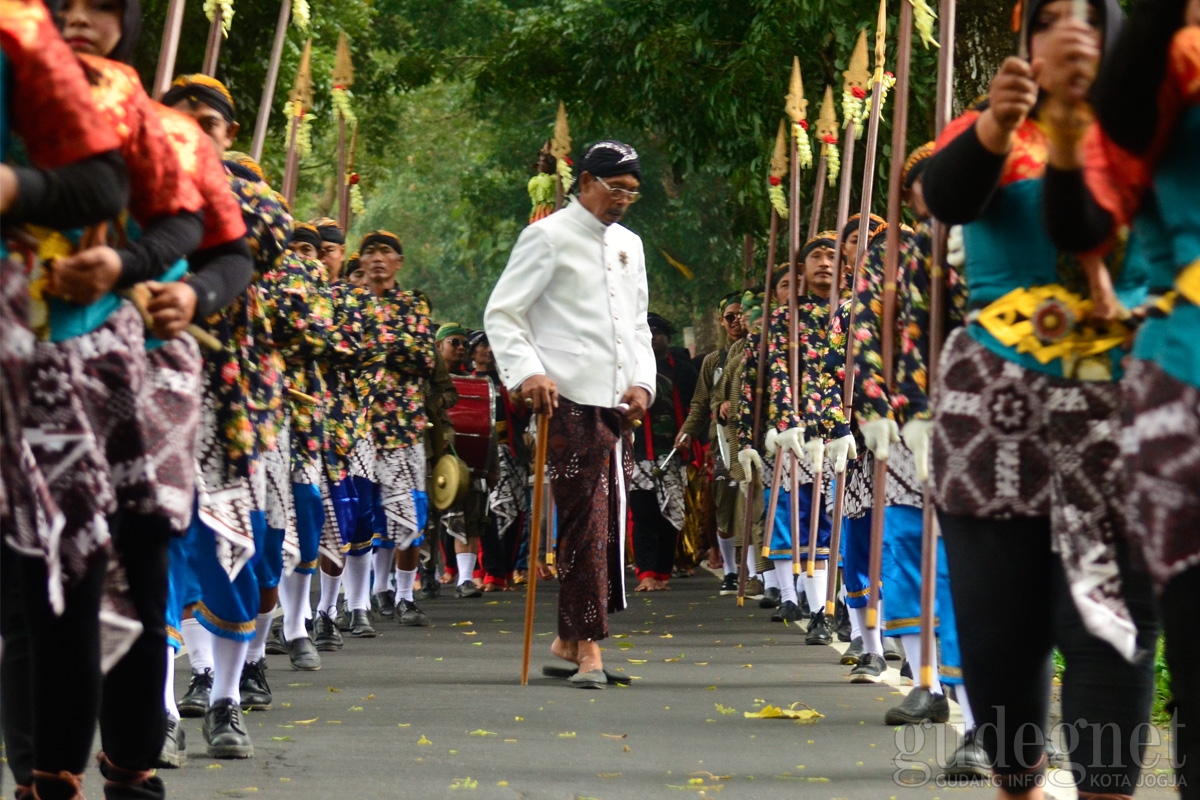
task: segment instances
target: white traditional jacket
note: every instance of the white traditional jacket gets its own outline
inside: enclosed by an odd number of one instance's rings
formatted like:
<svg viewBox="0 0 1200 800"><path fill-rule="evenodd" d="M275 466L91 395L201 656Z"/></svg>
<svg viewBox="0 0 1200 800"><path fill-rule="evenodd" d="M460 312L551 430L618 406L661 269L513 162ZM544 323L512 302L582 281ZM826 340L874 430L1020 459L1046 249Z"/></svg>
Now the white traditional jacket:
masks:
<svg viewBox="0 0 1200 800"><path fill-rule="evenodd" d="M578 404L612 408L631 386L640 386L655 397L656 365L647 324L648 294L643 247L640 237L619 224L606 226L575 199L564 208L526 228L519 237L505 269L490 297L483 321L503 382L512 391L533 375L544 374L556 382L560 395Z"/></svg>

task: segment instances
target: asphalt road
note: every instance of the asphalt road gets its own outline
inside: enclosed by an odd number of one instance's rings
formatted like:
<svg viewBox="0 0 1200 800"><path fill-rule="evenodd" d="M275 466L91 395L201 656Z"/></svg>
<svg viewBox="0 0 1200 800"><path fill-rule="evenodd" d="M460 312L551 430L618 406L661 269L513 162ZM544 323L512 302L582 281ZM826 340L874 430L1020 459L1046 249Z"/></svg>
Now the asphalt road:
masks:
<svg viewBox="0 0 1200 800"><path fill-rule="evenodd" d="M955 746L954 722L921 732L923 746L917 747L911 731L902 751L897 743L905 731L882 725L884 710L903 699L898 685L849 685L834 648L804 646L800 629L769 622L769 612L717 595L717 579L702 572L673 582L673 591L630 595L630 608L610 618L613 637L604 643L606 665L634 677L631 687L586 691L540 676L541 665L555 662L548 649L555 627L555 585L540 583L530 686L519 686L524 592L498 593L471 600L449 598L423 603L436 626L409 630L381 620L376 640L347 640L344 651L326 655L320 672L292 672L285 656L268 656L275 707L247 715L256 757L245 761L215 761L206 756L198 719L185 720L190 760L182 769L162 771L171 798L505 798L593 799L710 797L730 798L991 798L986 787L904 786L895 777L905 764L930 765ZM769 705L821 713L810 722L744 717ZM94 769L87 783L88 797L102 796ZM185 657L178 662L178 693L186 689Z"/></svg>

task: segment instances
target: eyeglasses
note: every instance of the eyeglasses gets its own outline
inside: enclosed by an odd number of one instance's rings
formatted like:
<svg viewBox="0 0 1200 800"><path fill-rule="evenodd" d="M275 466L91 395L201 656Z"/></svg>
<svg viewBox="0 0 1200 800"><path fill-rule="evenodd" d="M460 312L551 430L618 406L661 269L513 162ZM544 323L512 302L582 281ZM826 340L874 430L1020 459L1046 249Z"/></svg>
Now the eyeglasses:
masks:
<svg viewBox="0 0 1200 800"><path fill-rule="evenodd" d="M632 191L620 188L615 188L611 186L602 178L596 176L596 179L609 193L611 199L616 200L624 200L630 204L637 202L642 196L639 191Z"/></svg>
<svg viewBox="0 0 1200 800"><path fill-rule="evenodd" d="M467 343L465 339L459 338L450 338L446 340L449 346L457 348L461 347L465 347Z"/></svg>
<svg viewBox="0 0 1200 800"><path fill-rule="evenodd" d="M741 314L735 313L728 313L723 316L723 319L728 323L733 323L741 318Z"/></svg>

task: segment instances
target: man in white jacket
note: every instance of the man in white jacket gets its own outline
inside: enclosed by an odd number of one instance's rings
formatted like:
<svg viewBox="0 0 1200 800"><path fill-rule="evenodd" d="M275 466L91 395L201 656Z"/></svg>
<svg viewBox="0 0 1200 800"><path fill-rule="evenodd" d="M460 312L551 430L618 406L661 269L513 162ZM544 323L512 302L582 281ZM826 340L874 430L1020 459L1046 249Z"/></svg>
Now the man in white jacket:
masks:
<svg viewBox="0 0 1200 800"><path fill-rule="evenodd" d="M558 511L559 538L556 562L560 581L558 637L550 648L555 655L579 667L570 681L582 687L599 688L606 683L598 641L608 636L607 613L625 608L623 551L628 485L632 472L630 421L642 418L655 396L656 364L647 323L648 293L641 238L618 223L639 195L641 171L636 150L620 142L602 141L589 148L579 164L578 193L566 207L524 229L489 300L484 323L502 379L508 388L531 401L535 413L549 416L548 472Z"/></svg>

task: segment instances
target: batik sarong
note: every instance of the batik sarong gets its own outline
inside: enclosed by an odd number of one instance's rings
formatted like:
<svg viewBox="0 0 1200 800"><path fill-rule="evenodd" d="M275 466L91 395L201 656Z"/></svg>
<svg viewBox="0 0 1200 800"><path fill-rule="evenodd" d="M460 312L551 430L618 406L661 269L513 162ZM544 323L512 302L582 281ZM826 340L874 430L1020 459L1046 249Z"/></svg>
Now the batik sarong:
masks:
<svg viewBox="0 0 1200 800"><path fill-rule="evenodd" d="M377 451L375 463L376 480L380 492L383 511L386 518L386 540L403 550L421 544L428 516L428 501L426 491L426 463L424 445L417 444L410 447Z"/></svg>
<svg viewBox="0 0 1200 800"><path fill-rule="evenodd" d="M580 405L560 397L559 407L549 421L547 469L558 511L558 531L556 565L560 582L558 636L565 641L600 640L608 636L608 614L625 608L624 567L624 548L627 513L627 494L633 471L632 436L622 428L622 418L613 410Z"/></svg>
<svg viewBox="0 0 1200 800"><path fill-rule="evenodd" d="M190 524L195 493L196 451L201 402L203 360L195 340L187 332L147 353L149 398L141 420L147 447L146 457L153 472L154 500L146 512L168 519L173 532L182 536Z"/></svg>

